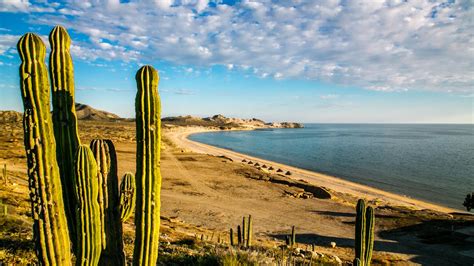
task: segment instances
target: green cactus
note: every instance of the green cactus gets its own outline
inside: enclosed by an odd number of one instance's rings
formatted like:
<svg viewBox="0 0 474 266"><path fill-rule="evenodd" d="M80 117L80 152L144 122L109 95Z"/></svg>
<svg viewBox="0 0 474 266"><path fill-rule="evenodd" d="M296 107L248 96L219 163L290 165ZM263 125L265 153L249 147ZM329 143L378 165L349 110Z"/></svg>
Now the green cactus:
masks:
<svg viewBox="0 0 474 266"><path fill-rule="evenodd" d="M247 235L247 239L246 246L249 247L251 246L252 236L252 218L250 214L248 217L248 224Z"/></svg>
<svg viewBox="0 0 474 266"><path fill-rule="evenodd" d="M70 233L71 241L75 244L75 208L74 188L72 184L72 180L74 165L74 158L77 148L80 144L80 140L78 135L77 120L75 109L74 92L74 79L72 58L69 51L71 40L65 28L56 25L49 35L49 40L51 48L49 63L49 70L50 74L52 91L53 121L54 134L56 142L56 155L60 172L61 181L63 189L63 196Z"/></svg>
<svg viewBox="0 0 474 266"><path fill-rule="evenodd" d="M247 228L247 222L245 216L244 216L242 220L242 246L245 247L247 242L246 240L247 234L246 232Z"/></svg>
<svg viewBox="0 0 474 266"><path fill-rule="evenodd" d="M230 241L230 246L234 246L234 235L233 230L234 229L230 228L230 233L229 237Z"/></svg>
<svg viewBox="0 0 474 266"><path fill-rule="evenodd" d="M241 246L243 241L242 240L242 236L241 227L239 224L237 227L237 237L238 245Z"/></svg>
<svg viewBox="0 0 474 266"><path fill-rule="evenodd" d="M84 145L80 145L77 151L75 165L75 173L73 181L77 201L76 216L77 236L76 265L98 265L101 252L101 236L99 210L99 205L97 200L98 196L97 165L95 161L94 156L90 148Z"/></svg>
<svg viewBox="0 0 474 266"><path fill-rule="evenodd" d="M138 70L136 77L137 85L138 89L136 97L136 133L137 147L136 170L136 204L135 223L136 227L134 253L134 265L156 265L158 255L160 220L160 204L161 184L160 161L161 131L161 107L158 92L158 88L159 77L157 71L151 66L144 66Z"/></svg>
<svg viewBox="0 0 474 266"><path fill-rule="evenodd" d="M356 259L360 260L361 265L370 266L373 248L374 238L375 217L374 213L374 209L371 207L366 207L365 201L362 199L360 199L357 204L356 209L357 212L356 217L355 244L355 253Z"/></svg>
<svg viewBox="0 0 474 266"><path fill-rule="evenodd" d="M98 198L101 226L101 235L102 251L100 259L100 265L125 265L125 256L123 246L122 232L123 232L120 216L120 202L118 189L117 160L115 149L112 140L106 140L94 139L90 145L96 161L98 170L97 181L98 179Z"/></svg>
<svg viewBox="0 0 474 266"><path fill-rule="evenodd" d="M131 216L135 207L135 182L135 177L133 173L127 172L123 177L120 186L120 205L121 221L124 222Z"/></svg>
<svg viewBox="0 0 474 266"><path fill-rule="evenodd" d="M364 254L365 240L365 219L366 205L364 200L363 199L359 199L356 208L356 222L355 227L356 225L355 234L355 254L356 258L359 258L363 263L365 252Z"/></svg>
<svg viewBox="0 0 474 266"><path fill-rule="evenodd" d="M291 237L290 246L293 247L296 242L296 239L295 226L292 226L291 233Z"/></svg>
<svg viewBox="0 0 474 266"><path fill-rule="evenodd" d="M375 220L374 209L370 206L366 208L366 220L365 218L366 224L365 246L365 253L364 258L365 262L364 266L370 266L373 249L374 239L374 230Z"/></svg>
<svg viewBox="0 0 474 266"><path fill-rule="evenodd" d="M49 104L50 90L45 60L46 47L38 35L27 33L20 38L17 47L22 62L20 66L20 85L24 109L23 123L24 127L24 141L27 159L29 183L33 222L33 231L38 259L41 265L71 265L70 242L62 194L62 188L57 160L55 153L56 149Z"/></svg>

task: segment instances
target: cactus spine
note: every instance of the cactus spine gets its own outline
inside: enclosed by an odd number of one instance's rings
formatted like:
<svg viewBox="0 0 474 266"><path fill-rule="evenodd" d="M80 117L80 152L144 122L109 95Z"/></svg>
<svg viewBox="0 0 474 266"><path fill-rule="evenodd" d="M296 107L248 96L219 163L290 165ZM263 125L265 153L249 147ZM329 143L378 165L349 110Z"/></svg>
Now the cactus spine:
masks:
<svg viewBox="0 0 474 266"><path fill-rule="evenodd" d="M46 50L44 44L38 36L30 32L21 37L17 45L18 51L22 62L20 66L20 84L24 109L23 123L24 127L24 141L27 159L32 215L34 220L33 229L37 255L39 263L43 265L71 265L70 243L62 195L62 188L57 160L55 155L56 145L54 137L50 112L49 96L50 90L46 66L44 61Z"/></svg>
<svg viewBox="0 0 474 266"><path fill-rule="evenodd" d="M248 224L247 235L247 239L246 246L249 247L251 246L252 236L252 218L250 214L248 217Z"/></svg>
<svg viewBox="0 0 474 266"><path fill-rule="evenodd" d="M70 233L71 241L75 244L75 209L76 204L74 196L74 189L72 183L72 177L74 173L74 161L76 150L80 143L77 126L77 119L75 110L74 91L74 77L72 60L69 51L71 40L65 28L57 25L50 33L49 38L51 49L49 63L49 67L52 89L53 120L54 134L56 141L56 155L60 172L61 181L63 189L63 194Z"/></svg>
<svg viewBox="0 0 474 266"><path fill-rule="evenodd" d="M124 222L131 216L135 207L135 177L132 173L128 172L123 176L120 186L120 205L121 221Z"/></svg>
<svg viewBox="0 0 474 266"><path fill-rule="evenodd" d="M363 199L359 199L356 208L357 213L356 216L355 244L355 256L359 261L361 265L370 266L373 248L374 236L375 219L374 210L372 207L366 207L365 201Z"/></svg>
<svg viewBox="0 0 474 266"><path fill-rule="evenodd" d="M100 215L101 229L101 237L102 251L100 259L100 265L125 265L125 255L123 250L122 225L120 217L118 185L117 166L117 159L115 149L111 140L100 140L96 139L91 142L90 146L97 163L98 173L97 177L98 183L98 199Z"/></svg>
<svg viewBox="0 0 474 266"><path fill-rule="evenodd" d="M160 220L160 196L161 184L160 161L161 129L161 122L160 118L161 108L158 92L158 88L159 77L157 72L152 66L144 66L138 70L136 77L137 85L138 89L136 97L136 133L137 147L136 170L136 189L137 187L135 222L136 228L134 252L134 265L156 265L158 255Z"/></svg>
<svg viewBox="0 0 474 266"><path fill-rule="evenodd" d="M80 145L77 150L75 166L75 175L73 180L73 184L76 191L77 203L76 216L77 236L76 265L98 265L101 252L101 233L100 228L99 205L97 200L98 196L97 167L93 154L89 147L84 145Z"/></svg>

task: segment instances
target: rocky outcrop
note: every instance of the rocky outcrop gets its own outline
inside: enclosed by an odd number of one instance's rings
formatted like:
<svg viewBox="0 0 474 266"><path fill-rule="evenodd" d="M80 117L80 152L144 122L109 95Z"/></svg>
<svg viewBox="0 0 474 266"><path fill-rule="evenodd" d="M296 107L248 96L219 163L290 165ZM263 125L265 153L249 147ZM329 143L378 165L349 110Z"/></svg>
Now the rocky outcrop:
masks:
<svg viewBox="0 0 474 266"><path fill-rule="evenodd" d="M3 123L21 122L23 117L22 113L14 111L0 111L0 122Z"/></svg>

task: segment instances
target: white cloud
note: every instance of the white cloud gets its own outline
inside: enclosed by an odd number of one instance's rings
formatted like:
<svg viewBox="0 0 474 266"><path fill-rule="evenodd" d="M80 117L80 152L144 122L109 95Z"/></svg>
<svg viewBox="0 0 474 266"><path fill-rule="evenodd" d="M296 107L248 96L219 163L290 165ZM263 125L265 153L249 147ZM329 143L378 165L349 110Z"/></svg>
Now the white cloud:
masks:
<svg viewBox="0 0 474 266"><path fill-rule="evenodd" d="M86 35L89 39L74 42L73 54L84 60L104 59L153 63L157 58L184 65L204 66L223 65L230 69L253 69L255 74L262 77L285 78L301 78L387 91L412 89L467 93L472 92L474 84L474 38L472 34L474 12L471 0L460 0L453 3L434 0L401 1L397 0L372 0L358 1L326 0L322 1L302 0L292 2L264 0L260 1L243 0L231 6L215 1L210 5L208 0L169 0L165 1L147 0L124 3L117 1L74 1L59 5L36 4L25 1L0 1L0 10L15 12L37 12L41 9L56 9L53 13L30 14L30 22L47 25L60 24Z"/></svg>
<svg viewBox="0 0 474 266"><path fill-rule="evenodd" d="M328 94L326 95L322 95L321 94L320 99L326 100L335 99L339 98L339 95L335 94Z"/></svg>

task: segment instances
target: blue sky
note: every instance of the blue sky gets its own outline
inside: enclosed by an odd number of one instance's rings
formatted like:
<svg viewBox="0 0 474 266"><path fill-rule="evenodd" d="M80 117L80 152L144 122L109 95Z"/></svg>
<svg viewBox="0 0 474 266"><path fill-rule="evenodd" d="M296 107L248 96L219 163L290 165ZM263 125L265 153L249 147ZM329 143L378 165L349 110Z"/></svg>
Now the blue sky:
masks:
<svg viewBox="0 0 474 266"><path fill-rule="evenodd" d="M133 117L136 86L134 79L135 72L142 64L150 64L159 70L161 79L159 87L163 108L163 116L186 115L208 116L219 113L228 116L249 118L256 117L271 121L375 123L473 123L474 78L474 38L472 33L474 12L472 1L428 1L380 0L356 1L339 0L251 1L166 0L156 1L72 1L61 2L11 0L0 0L0 110L22 110L18 72L19 60L15 46L21 35L27 32L36 32L47 42L47 36L54 25L64 25L73 39L71 50L75 66L76 101L113 112L125 117Z"/></svg>

